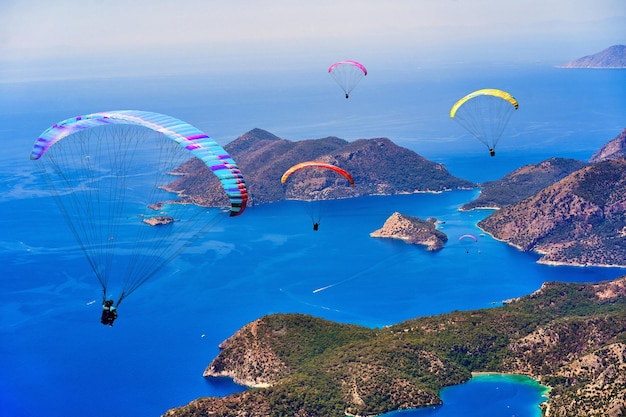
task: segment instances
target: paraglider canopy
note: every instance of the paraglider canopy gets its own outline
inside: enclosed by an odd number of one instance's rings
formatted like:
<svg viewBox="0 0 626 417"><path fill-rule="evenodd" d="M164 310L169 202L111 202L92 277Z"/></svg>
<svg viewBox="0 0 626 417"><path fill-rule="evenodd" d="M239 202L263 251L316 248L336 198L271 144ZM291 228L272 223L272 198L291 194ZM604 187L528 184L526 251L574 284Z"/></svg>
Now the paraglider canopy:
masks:
<svg viewBox="0 0 626 417"><path fill-rule="evenodd" d="M310 167L328 169L338 173L346 178L349 182L351 186L354 186L354 181L351 175L345 170L334 165L328 163L313 161L307 161L295 165L290 168L285 172L281 178L281 183L285 184L290 175L299 170Z"/></svg>
<svg viewBox="0 0 626 417"><path fill-rule="evenodd" d="M478 240L474 235L468 234L463 234L465 235L461 235L458 239L458 241L467 240L473 240L474 242L478 242Z"/></svg>
<svg viewBox="0 0 626 417"><path fill-rule="evenodd" d="M469 253L470 247L478 242L478 240L475 235L469 234L464 234L460 236L459 236L457 240L457 241L461 243L465 248L466 253Z"/></svg>
<svg viewBox="0 0 626 417"><path fill-rule="evenodd" d="M285 172L281 178L281 183L285 184L290 176L296 172L305 169L316 169L320 168L323 170L329 170L339 174L347 180L351 187L354 187L354 181L351 175L345 170L332 164L318 161L307 161L305 162L299 163L291 167ZM321 218L321 201L308 200L309 204L309 217L311 218L313 225L313 230L318 231Z"/></svg>
<svg viewBox="0 0 626 417"><path fill-rule="evenodd" d="M132 110L93 113L75 117L56 123L44 131L35 142L30 157L41 171L44 180L103 290L103 303L107 298L109 283L119 285L120 294L117 304L154 276L214 223L224 217L241 215L246 208L248 197L245 182L237 165L227 152L205 133L183 121L163 114ZM215 175L221 187L217 200L224 200L228 207L214 207L197 198L186 195L170 185L180 178L191 178L188 186L198 190L206 190L207 177ZM186 176L191 169L204 175Z"/></svg>
<svg viewBox="0 0 626 417"><path fill-rule="evenodd" d="M367 70L361 63L351 60L345 60L334 63L330 66L328 70L345 94L345 99L349 98L349 95L363 77L367 76Z"/></svg>
<svg viewBox="0 0 626 417"><path fill-rule="evenodd" d="M166 115L151 112L130 110L116 111L95 113L68 119L55 124L42 133L33 146L30 159L39 160L49 148L62 139L75 133L91 128L108 125L135 125L147 128L164 135L182 146L204 162L220 180L232 204L231 215L240 215L245 209L248 197L243 177L236 164L227 152L205 133L185 122Z"/></svg>
<svg viewBox="0 0 626 417"><path fill-rule="evenodd" d="M488 147L491 156L495 156L495 148L502 135L505 128L514 111L518 109L519 105L517 101L512 95L505 91L497 89L480 89L465 96L456 102L452 107L450 111L450 117L456 121L480 141Z"/></svg>

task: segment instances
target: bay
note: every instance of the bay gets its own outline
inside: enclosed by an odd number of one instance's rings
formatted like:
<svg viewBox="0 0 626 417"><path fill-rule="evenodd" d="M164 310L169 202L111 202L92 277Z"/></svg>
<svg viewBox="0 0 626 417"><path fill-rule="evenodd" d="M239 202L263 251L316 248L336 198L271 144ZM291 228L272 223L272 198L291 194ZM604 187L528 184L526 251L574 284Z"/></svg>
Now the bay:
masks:
<svg viewBox="0 0 626 417"><path fill-rule="evenodd" d="M541 410L538 405L546 400L548 389L530 378L518 375L488 374L480 374L474 376L468 383L444 388L441 392L441 397L444 405L431 407L418 410L405 410L384 414L385 417L433 417L450 416L481 417L487 415L491 417L541 417Z"/></svg>

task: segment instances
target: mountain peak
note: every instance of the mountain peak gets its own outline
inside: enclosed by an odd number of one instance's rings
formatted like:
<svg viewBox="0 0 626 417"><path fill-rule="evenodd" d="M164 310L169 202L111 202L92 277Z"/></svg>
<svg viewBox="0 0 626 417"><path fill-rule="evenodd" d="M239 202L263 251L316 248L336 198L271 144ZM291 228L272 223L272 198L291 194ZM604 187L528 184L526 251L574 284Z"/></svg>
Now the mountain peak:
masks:
<svg viewBox="0 0 626 417"><path fill-rule="evenodd" d="M604 50L594 54L582 57L559 66L559 68L626 68L626 45L614 45Z"/></svg>
<svg viewBox="0 0 626 417"><path fill-rule="evenodd" d="M242 135L237 139L248 139L269 140L280 140L282 139L273 134L265 130L258 128L254 128Z"/></svg>

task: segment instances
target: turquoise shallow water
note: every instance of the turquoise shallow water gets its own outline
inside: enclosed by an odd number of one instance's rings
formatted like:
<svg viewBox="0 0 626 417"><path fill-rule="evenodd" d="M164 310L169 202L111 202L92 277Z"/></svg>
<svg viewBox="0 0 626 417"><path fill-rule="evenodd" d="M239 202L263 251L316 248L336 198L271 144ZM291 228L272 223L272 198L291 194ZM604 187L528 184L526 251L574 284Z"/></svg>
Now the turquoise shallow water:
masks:
<svg viewBox="0 0 626 417"><path fill-rule="evenodd" d="M388 413L383 416L387 417L451 417L455 416L472 417L488 416L493 417L540 417L542 413L538 405L546 400L548 389L532 379L518 375L480 374L473 377L469 382L456 386L448 387L442 390L441 397L444 403L443 405L417 410L410 410Z"/></svg>
<svg viewBox="0 0 626 417"><path fill-rule="evenodd" d="M475 225L489 211L459 212L457 207L476 197L477 191L370 197L324 202L319 233L312 232L305 202L288 201L251 208L241 218L226 218L164 269L161 274L124 301L114 328L100 326L99 286L51 199L42 195L43 186L27 159L34 140L48 125L68 117L100 110L135 108L167 113L189 122L226 141L256 126L292 140L336 135L348 139L385 136L447 166L453 174L475 181L496 179L522 165L555 156L585 158L623 129L626 101L624 72L557 72L553 69L508 69L459 77L428 74L381 84L363 84L351 99L332 102L318 83L296 94L271 95L271 85L254 91L212 91L201 77L167 80L117 80L113 83L75 82L70 89L60 83L0 84L0 135L5 148L0 157L0 318L0 415L20 417L78 417L153 416L202 396L223 395L242 389L228 380L203 379L202 371L219 351L217 345L245 324L265 314L294 312L310 314L341 322L378 327L420 316L496 306L506 299L534 292L545 281L589 282L614 278L625 273L621 269L538 266L537 258L482 235ZM495 84L515 90L524 111L510 123L509 136L494 159L485 155L446 116L451 101L474 85ZM393 211L420 217L435 217L444 222L439 228L451 238L444 249L433 254L401 242L369 238ZM446 405L482 397L486 401L467 406L478 411L502 403L488 385L473 382L442 391ZM455 238L468 232L480 237L469 253ZM499 391L517 399L517 382L499 382ZM518 402L534 410L540 395L520 396ZM445 405L433 411L456 410ZM337 86L329 86L333 98Z"/></svg>

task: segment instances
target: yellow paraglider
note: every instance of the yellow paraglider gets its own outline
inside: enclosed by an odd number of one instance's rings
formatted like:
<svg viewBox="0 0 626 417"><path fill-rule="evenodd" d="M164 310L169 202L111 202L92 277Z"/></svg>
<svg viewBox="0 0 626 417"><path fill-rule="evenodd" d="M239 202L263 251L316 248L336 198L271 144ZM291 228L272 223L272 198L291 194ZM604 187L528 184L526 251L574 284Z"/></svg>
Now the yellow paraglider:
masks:
<svg viewBox="0 0 626 417"><path fill-rule="evenodd" d="M488 147L491 156L495 156L495 148L513 112L519 108L517 100L510 94L502 90L494 89L480 89L465 96L456 102L452 107L450 111L450 118L454 119L474 136Z"/></svg>

